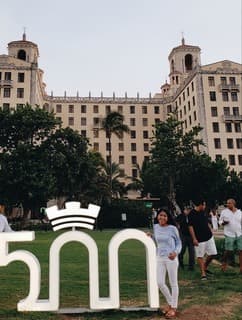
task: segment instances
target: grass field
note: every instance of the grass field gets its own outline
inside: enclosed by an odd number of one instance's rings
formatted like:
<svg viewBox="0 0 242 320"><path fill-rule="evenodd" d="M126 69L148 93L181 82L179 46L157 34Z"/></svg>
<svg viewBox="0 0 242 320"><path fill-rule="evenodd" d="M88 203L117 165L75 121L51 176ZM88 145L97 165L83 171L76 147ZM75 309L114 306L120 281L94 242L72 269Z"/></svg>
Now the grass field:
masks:
<svg viewBox="0 0 242 320"><path fill-rule="evenodd" d="M177 319L192 320L202 319L233 320L242 319L242 276L238 275L238 266L229 269L226 274L221 273L218 263L213 263L210 269L215 273L207 282L201 282L198 267L193 272L185 270L179 270L179 285L180 289L179 304L180 313ZM5 267L0 267L0 319L31 319L35 320L40 319L50 320L73 319L160 319L157 313L139 312L126 313L119 311L110 311L90 314L66 316L48 312L16 312L17 302L27 296L29 288L29 272L27 266L21 262L13 262ZM73 242L64 246L61 251L61 265L60 308L89 308L88 259L87 249L83 245ZM144 307L148 306L147 298L145 256L145 250L142 244L135 240L129 240L120 246L120 294L121 306L138 307ZM10 244L10 251L24 249L34 253L41 263L41 290L40 299L48 299L48 259L50 245L60 232L36 232L36 241ZM99 254L100 296L108 296L108 274L107 261L108 243L116 231L88 232L95 240L98 246ZM162 305L164 302L162 295L159 296ZM205 311L208 315L204 316Z"/></svg>

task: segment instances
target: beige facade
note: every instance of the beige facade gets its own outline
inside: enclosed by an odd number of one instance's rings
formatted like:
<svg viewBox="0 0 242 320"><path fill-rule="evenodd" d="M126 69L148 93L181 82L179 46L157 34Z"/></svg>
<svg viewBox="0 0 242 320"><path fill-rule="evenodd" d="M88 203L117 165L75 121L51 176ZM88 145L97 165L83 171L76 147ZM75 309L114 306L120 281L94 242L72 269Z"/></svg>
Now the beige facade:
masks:
<svg viewBox="0 0 242 320"><path fill-rule="evenodd" d="M242 173L242 132L241 81L242 72L240 64L229 61L223 61L201 67L200 54L200 48L196 46L186 45L183 38L181 45L173 49L169 56L170 69L169 82L161 86L161 92L147 98L133 97L102 97L79 97L55 96L46 94L43 79L43 71L38 68L38 45L26 40L25 33L22 40L10 42L8 46L8 55L0 55L0 105L6 108L9 107L14 108L27 102L33 105L39 105L49 111L53 110L56 116L62 120L64 127L69 126L88 137L92 148L101 152L104 158L108 158L108 140L101 129L101 121L111 111L118 111L124 115L125 122L130 128L130 134L124 134L122 139L112 137L112 147L113 161L119 164L126 176L138 176L136 164L142 165L143 160L149 157L150 142L154 124L166 119L168 113L174 110L178 111L178 119L184 121L184 130L190 130L192 126L200 124L203 128L202 137L207 146L203 149L213 158L225 157L228 161L230 168Z"/></svg>

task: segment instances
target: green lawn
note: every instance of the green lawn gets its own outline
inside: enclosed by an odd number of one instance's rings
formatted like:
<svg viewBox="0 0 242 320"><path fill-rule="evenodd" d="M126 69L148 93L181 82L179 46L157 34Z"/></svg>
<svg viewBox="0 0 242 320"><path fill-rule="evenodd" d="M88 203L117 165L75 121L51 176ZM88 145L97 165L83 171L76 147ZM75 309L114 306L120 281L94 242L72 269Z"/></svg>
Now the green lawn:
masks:
<svg viewBox="0 0 242 320"><path fill-rule="evenodd" d="M180 309L184 310L196 305L205 306L216 306L221 304L232 296L242 296L242 276L238 276L238 266L232 268L225 274L221 273L218 265L213 264L210 269L215 272L215 276L205 283L200 281L200 275L197 266L194 272L183 270L179 271L180 300ZM89 295L88 280L88 259L86 247L77 243L73 242L64 246L61 251L61 265L60 304L60 308L79 307L88 308ZM146 282L145 251L143 246L140 242L133 240L129 240L120 246L120 297L122 306L142 307L148 305L147 299ZM17 302L27 296L29 288L29 272L27 266L21 262L14 262L5 267L0 267L0 319L43 319L56 320L64 319L62 316L54 313L41 312L35 312L21 313L16 310ZM37 232L35 242L15 243L10 245L10 251L18 249L24 249L33 252L41 263L42 278L40 299L48 299L48 261L49 247L59 233L50 232ZM98 246L99 254L100 296L108 296L108 288L107 251L109 241L113 235L117 231L87 232L95 239ZM123 318L123 312L106 312L97 314L86 314L84 319L142 319L148 314L144 312L138 313L130 313ZM220 320L235 319L239 320L242 312L241 304L233 306L233 318L227 318L226 315ZM161 303L164 302L162 295L160 297Z"/></svg>

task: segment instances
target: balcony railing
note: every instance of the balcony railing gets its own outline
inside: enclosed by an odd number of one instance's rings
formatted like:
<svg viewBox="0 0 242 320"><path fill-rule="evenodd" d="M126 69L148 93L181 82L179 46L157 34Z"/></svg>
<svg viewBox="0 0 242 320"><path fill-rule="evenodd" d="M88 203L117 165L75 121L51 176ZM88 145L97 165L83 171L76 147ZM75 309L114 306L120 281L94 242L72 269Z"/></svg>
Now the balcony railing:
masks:
<svg viewBox="0 0 242 320"><path fill-rule="evenodd" d="M223 115L222 117L224 122L242 122L242 115Z"/></svg>
<svg viewBox="0 0 242 320"><path fill-rule="evenodd" d="M219 86L219 90L222 91L238 91L239 93L240 89L240 85L238 84L220 84Z"/></svg>
<svg viewBox="0 0 242 320"><path fill-rule="evenodd" d="M0 87L11 87L12 89L13 85L13 81L11 80L0 80Z"/></svg>

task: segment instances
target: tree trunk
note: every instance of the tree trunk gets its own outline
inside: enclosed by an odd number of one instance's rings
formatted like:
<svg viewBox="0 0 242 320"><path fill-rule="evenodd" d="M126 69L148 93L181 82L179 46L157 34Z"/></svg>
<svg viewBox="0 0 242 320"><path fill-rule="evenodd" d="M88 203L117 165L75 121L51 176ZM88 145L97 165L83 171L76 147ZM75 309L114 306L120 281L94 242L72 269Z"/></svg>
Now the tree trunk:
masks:
<svg viewBox="0 0 242 320"><path fill-rule="evenodd" d="M176 201L176 194L174 186L174 181L172 176L170 176L169 179L169 192L167 197L170 202L172 206L172 212L173 216L177 216L177 215L181 214L181 210L179 206Z"/></svg>

